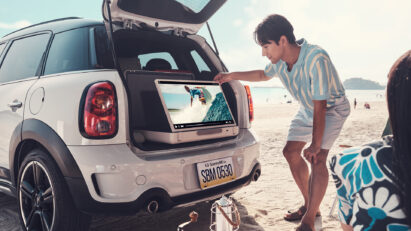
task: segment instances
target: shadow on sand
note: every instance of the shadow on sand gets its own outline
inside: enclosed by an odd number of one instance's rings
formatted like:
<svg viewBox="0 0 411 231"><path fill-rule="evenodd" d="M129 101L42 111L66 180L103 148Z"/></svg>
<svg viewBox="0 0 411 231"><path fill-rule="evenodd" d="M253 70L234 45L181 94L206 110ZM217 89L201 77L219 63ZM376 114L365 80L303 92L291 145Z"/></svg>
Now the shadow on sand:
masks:
<svg viewBox="0 0 411 231"><path fill-rule="evenodd" d="M185 228L184 231L208 231L211 217L210 214L210 209L213 202L204 202L190 207L180 208L176 208L171 211L155 214L140 213L133 216L94 216L90 228L91 231L136 231L176 231L179 224L180 224L189 220L189 213L192 211L196 211L199 215L198 221ZM20 227L17 209L17 203L15 198L0 193L0 231L18 231L22 230ZM247 209L239 203L235 202L240 213L241 219L241 223L239 231L263 231L264 229L258 225L254 218L248 214Z"/></svg>

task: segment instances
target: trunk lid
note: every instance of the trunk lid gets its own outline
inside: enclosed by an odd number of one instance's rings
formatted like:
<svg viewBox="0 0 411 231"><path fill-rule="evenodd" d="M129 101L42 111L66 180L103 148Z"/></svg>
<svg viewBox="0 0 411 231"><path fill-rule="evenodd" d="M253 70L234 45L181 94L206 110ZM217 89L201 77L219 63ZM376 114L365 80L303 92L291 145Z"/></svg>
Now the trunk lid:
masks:
<svg viewBox="0 0 411 231"><path fill-rule="evenodd" d="M148 27L160 31L171 31L184 32L190 34L195 34L200 30L202 26L227 0L111 0L110 6L111 18L112 23L118 25L122 25L123 28L131 29L136 27L141 28ZM107 5L104 0L102 12L104 20L109 23L109 18L107 9Z"/></svg>

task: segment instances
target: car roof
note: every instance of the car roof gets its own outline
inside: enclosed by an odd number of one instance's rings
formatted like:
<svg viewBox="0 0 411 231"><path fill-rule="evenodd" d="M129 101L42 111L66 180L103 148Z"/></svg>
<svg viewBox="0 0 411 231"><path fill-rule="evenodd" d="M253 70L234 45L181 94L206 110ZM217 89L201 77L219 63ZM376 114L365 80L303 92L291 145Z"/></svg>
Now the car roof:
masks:
<svg viewBox="0 0 411 231"><path fill-rule="evenodd" d="M7 34L0 39L0 42L26 35L43 31L51 31L54 33L58 33L64 31L82 27L94 25L103 25L103 21L92 20L75 17L70 17L68 18L62 18L44 22L32 25Z"/></svg>

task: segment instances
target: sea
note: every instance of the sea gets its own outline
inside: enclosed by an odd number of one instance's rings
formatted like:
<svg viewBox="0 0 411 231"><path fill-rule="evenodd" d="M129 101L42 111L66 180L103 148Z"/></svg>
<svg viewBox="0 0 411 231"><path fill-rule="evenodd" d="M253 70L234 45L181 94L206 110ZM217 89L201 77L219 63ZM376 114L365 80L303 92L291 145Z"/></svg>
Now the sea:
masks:
<svg viewBox="0 0 411 231"><path fill-rule="evenodd" d="M278 104L289 103L297 103L295 99L293 99L289 92L285 88L277 87L250 87L252 98L254 105ZM358 105L362 105L367 102L386 101L386 95L385 90L346 90L346 96L352 104L356 98Z"/></svg>

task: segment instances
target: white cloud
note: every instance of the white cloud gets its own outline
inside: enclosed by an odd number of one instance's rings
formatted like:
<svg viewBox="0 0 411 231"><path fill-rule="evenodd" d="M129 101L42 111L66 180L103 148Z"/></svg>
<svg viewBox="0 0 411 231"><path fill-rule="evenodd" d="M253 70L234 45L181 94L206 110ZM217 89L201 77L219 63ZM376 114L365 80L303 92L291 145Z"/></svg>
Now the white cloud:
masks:
<svg viewBox="0 0 411 231"><path fill-rule="evenodd" d="M305 0L276 0L249 0L247 5L243 8L244 14L242 30L243 38L251 38L255 28L266 16L274 13L284 15L293 25L296 38L306 38L309 43L317 44L324 48L330 55L342 80L353 77L361 77L385 83L388 70L395 60L406 51L410 49L411 33L410 27L411 17L409 10L411 6L411 1L407 0L368 0L358 1L354 0L338 1L339 2L324 0L313 1ZM261 62L261 52L252 39L247 39L239 51L226 50L224 60L233 72L241 67L247 67L251 69L262 68L267 61Z"/></svg>
<svg viewBox="0 0 411 231"><path fill-rule="evenodd" d="M236 27L241 27L243 25L243 21L240 19L236 19L235 21L234 19L233 25Z"/></svg>
<svg viewBox="0 0 411 231"><path fill-rule="evenodd" d="M30 26L32 23L26 20L22 20L12 23L6 23L0 22L0 29L19 29L25 27Z"/></svg>

